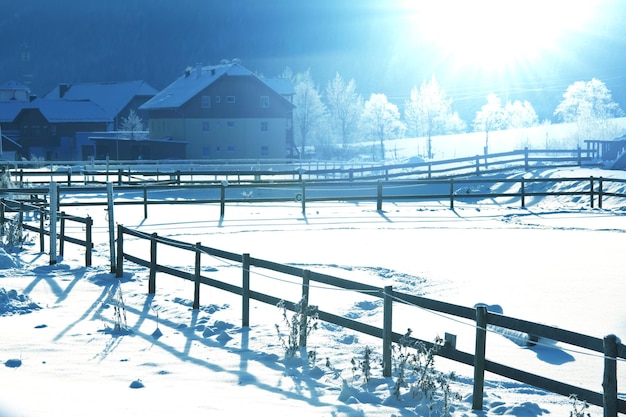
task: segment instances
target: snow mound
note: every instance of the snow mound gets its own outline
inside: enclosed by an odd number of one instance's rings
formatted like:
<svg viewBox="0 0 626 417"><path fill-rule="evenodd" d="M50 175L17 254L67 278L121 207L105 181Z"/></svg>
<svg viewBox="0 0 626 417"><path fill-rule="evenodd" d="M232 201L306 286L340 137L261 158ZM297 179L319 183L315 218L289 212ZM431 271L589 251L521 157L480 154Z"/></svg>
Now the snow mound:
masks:
<svg viewBox="0 0 626 417"><path fill-rule="evenodd" d="M0 270L15 268L19 267L20 263L16 257L8 253L4 248L0 247Z"/></svg>
<svg viewBox="0 0 626 417"><path fill-rule="evenodd" d="M26 314L42 308L34 302L27 296L23 294L19 294L16 290L7 290L3 288L0 288L0 316L7 316L17 314Z"/></svg>

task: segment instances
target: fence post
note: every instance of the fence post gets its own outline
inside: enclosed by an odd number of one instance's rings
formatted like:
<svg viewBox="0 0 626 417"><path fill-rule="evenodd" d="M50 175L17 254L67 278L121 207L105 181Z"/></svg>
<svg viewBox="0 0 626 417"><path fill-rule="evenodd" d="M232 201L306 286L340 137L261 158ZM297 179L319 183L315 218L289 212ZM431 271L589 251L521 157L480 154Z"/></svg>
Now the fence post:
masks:
<svg viewBox="0 0 626 417"><path fill-rule="evenodd" d="M604 337L604 371L602 387L603 385L603 399L604 417L617 417L617 363L616 359L617 355L617 350L618 338L614 335L609 335Z"/></svg>
<svg viewBox="0 0 626 417"><path fill-rule="evenodd" d="M44 234L45 226L45 210L42 206L40 209L39 236L40 248L40 252L44 252L45 248L45 232ZM4 213L4 203L2 206L2 213ZM4 218L2 218L2 222L4 222Z"/></svg>
<svg viewBox="0 0 626 417"><path fill-rule="evenodd" d="M472 410L482 410L483 406L484 377L485 369L486 334L487 318L487 310L486 306L476 306L476 339L474 359L474 375L473 398Z"/></svg>
<svg viewBox="0 0 626 417"><path fill-rule="evenodd" d="M580 145L577 147L578 159L578 166L581 167L582 165L582 151Z"/></svg>
<svg viewBox="0 0 626 417"><path fill-rule="evenodd" d="M523 177L521 180L521 207L524 208L525 208L525 180Z"/></svg>
<svg viewBox="0 0 626 417"><path fill-rule="evenodd" d="M598 198L598 208L602 209L603 203L603 179L601 176L599 179Z"/></svg>
<svg viewBox="0 0 626 417"><path fill-rule="evenodd" d="M383 186L382 181L379 180L377 186L377 211L382 211L382 194Z"/></svg>
<svg viewBox="0 0 626 417"><path fill-rule="evenodd" d="M249 307L250 293L250 256L247 252L242 255L242 322L242 327L249 327L249 321L250 311Z"/></svg>
<svg viewBox="0 0 626 417"><path fill-rule="evenodd" d="M480 157L478 154L476 157L476 163L475 161L476 167L476 175L479 175L480 171Z"/></svg>
<svg viewBox="0 0 626 417"><path fill-rule="evenodd" d="M86 221L86 243L85 262L85 266L90 267L92 264L92 248L93 244L92 235L93 219L89 216L87 216Z"/></svg>
<svg viewBox="0 0 626 417"><path fill-rule="evenodd" d="M122 168L118 168L118 184L120 187L123 183L123 172Z"/></svg>
<svg viewBox="0 0 626 417"><path fill-rule="evenodd" d="M150 260L149 283L149 289L148 294L155 294L156 290L156 276L157 254L157 233L152 233L150 241Z"/></svg>
<svg viewBox="0 0 626 417"><path fill-rule="evenodd" d="M200 288L201 280L200 282L201 274L201 243L197 242L195 246L195 264L194 287L194 293L193 310L198 310L200 306Z"/></svg>
<svg viewBox="0 0 626 417"><path fill-rule="evenodd" d="M301 184L301 197L302 195L301 202L301 211L303 215L306 215L306 188L305 181L302 181Z"/></svg>
<svg viewBox="0 0 626 417"><path fill-rule="evenodd" d="M54 265L57 261L56 257L57 253L57 225L56 225L58 209L57 200L58 190L56 182L50 182L49 186L50 198L50 220L49 218L50 231L49 235L50 239L50 265Z"/></svg>
<svg viewBox="0 0 626 417"><path fill-rule="evenodd" d="M6 206L5 199L3 198L1 199L0 216L0 224L4 224L5 222L5 204Z"/></svg>
<svg viewBox="0 0 626 417"><path fill-rule="evenodd" d="M383 292L384 299L383 332L382 338L383 346L383 377L391 377L392 371L392 361L391 357L392 339L392 307L393 303L392 294L393 293L392 286L385 286Z"/></svg>
<svg viewBox="0 0 626 417"><path fill-rule="evenodd" d="M529 167L529 152L528 147L525 147L524 152L524 167L525 171L528 171Z"/></svg>
<svg viewBox="0 0 626 417"><path fill-rule="evenodd" d="M228 184L228 182L223 180L220 186L220 218L223 218L225 213L225 189Z"/></svg>
<svg viewBox="0 0 626 417"><path fill-rule="evenodd" d="M454 186L453 179L450 179L450 209L454 209Z"/></svg>
<svg viewBox="0 0 626 417"><path fill-rule="evenodd" d="M60 215L60 221L59 242L59 255L62 256L64 255L65 229L65 223L66 221L65 212L61 212Z"/></svg>
<svg viewBox="0 0 626 417"><path fill-rule="evenodd" d="M590 178L590 207L593 208L594 208L594 202L595 198L594 193L594 178L592 175Z"/></svg>
<svg viewBox="0 0 626 417"><path fill-rule="evenodd" d="M123 238L124 234L122 225L118 225L117 230L117 252L116 273L116 277L119 278L123 277Z"/></svg>
<svg viewBox="0 0 626 417"><path fill-rule="evenodd" d="M144 211L144 219L147 219L148 217L148 212L147 195L148 193L147 188L145 185L143 188L143 193Z"/></svg>
<svg viewBox="0 0 626 417"><path fill-rule="evenodd" d="M302 318L300 322L300 331L299 346L304 348L307 344L308 313L309 290L310 278L310 270L303 270L302 297L300 303L300 307L302 315Z"/></svg>

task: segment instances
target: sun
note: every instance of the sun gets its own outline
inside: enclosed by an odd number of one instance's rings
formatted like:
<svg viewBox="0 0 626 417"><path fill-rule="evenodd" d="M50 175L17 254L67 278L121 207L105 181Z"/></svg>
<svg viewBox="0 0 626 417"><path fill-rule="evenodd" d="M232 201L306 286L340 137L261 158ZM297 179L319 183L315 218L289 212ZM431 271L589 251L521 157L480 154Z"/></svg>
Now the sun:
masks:
<svg viewBox="0 0 626 417"><path fill-rule="evenodd" d="M489 72L510 71L530 65L542 55L549 54L565 47L563 41L569 33L579 30L588 18L593 1L566 0L460 0L414 1L408 0L403 4L409 13L415 35L448 62L459 67L477 69Z"/></svg>

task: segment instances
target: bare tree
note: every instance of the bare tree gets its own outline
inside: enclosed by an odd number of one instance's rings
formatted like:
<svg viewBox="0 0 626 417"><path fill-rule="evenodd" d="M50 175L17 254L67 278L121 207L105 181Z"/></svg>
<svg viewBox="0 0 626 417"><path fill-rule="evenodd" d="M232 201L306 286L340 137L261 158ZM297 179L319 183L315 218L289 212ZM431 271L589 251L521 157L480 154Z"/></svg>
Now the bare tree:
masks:
<svg viewBox="0 0 626 417"><path fill-rule="evenodd" d="M363 99L356 91L356 83L353 78L346 84L340 74L336 73L334 79L329 82L326 87L326 98L331 126L332 131L339 137L344 151L346 149L355 131L363 105Z"/></svg>
<svg viewBox="0 0 626 417"><path fill-rule="evenodd" d="M135 110L131 109L129 113L128 117L122 119L122 122L120 127L122 131L130 132L130 138L134 140L135 132L143 131L144 127L142 119L136 114Z"/></svg>
<svg viewBox="0 0 626 417"><path fill-rule="evenodd" d="M528 127L537 126L539 122L538 116L531 104L527 101L522 101L516 100L513 102L507 102L504 108L505 118L505 127L509 129L527 128Z"/></svg>
<svg viewBox="0 0 626 417"><path fill-rule="evenodd" d="M611 93L603 82L595 78L590 81L578 81L570 85L563 95L563 99L556 108L554 112L555 116L564 122L577 124L580 136L595 136L600 138L607 139L609 135L613 134L615 129L611 129L609 120L616 117L622 116L623 112L617 103L613 101Z"/></svg>
<svg viewBox="0 0 626 417"><path fill-rule="evenodd" d="M407 127L412 135L417 136L427 136L427 155L430 160L433 156L432 143L432 135L461 132L465 129L465 124L460 118L457 112L452 112L452 99L447 97L445 91L439 85L434 75L429 82L424 81L418 89L414 86L410 94L409 100L405 101L405 108L404 119Z"/></svg>
<svg viewBox="0 0 626 417"><path fill-rule="evenodd" d="M484 153L487 154L489 146L489 133L493 131L502 129L505 125L506 121L506 114L502 105L501 99L496 95L492 93L487 96L487 101L476 114L473 124L475 131L485 131L485 142Z"/></svg>
<svg viewBox="0 0 626 417"><path fill-rule="evenodd" d="M293 103L295 107L293 115L294 121L296 138L300 143L301 148L300 157L304 158L306 148L309 140L318 137L323 126L323 121L326 115L326 110L324 105L321 100L320 94L314 84L308 69L305 73L300 73L295 76L294 99Z"/></svg>
<svg viewBox="0 0 626 417"><path fill-rule="evenodd" d="M406 128L400 119L400 115L397 106L389 102L385 94L372 94L369 100L366 101L361 116L361 125L364 132L374 139L379 141L381 158L385 160L385 149L384 142L388 139L401 137L404 133Z"/></svg>

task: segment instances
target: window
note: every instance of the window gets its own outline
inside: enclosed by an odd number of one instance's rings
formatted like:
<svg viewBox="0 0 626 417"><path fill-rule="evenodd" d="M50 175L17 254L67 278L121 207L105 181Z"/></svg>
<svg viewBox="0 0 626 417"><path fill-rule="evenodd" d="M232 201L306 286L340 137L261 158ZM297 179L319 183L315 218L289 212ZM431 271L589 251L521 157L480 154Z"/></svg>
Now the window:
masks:
<svg viewBox="0 0 626 417"><path fill-rule="evenodd" d="M266 121L262 121L261 124L261 131L263 132L267 132L268 130L268 122Z"/></svg>
<svg viewBox="0 0 626 417"><path fill-rule="evenodd" d="M204 108L210 108L211 106L211 97L206 95L202 95L204 96L201 96L201 107Z"/></svg>
<svg viewBox="0 0 626 417"><path fill-rule="evenodd" d="M227 96L226 98L226 102L230 104L234 104L235 102L235 96Z"/></svg>
<svg viewBox="0 0 626 417"><path fill-rule="evenodd" d="M202 132L210 132L210 122L208 121L202 121Z"/></svg>
<svg viewBox="0 0 626 417"><path fill-rule="evenodd" d="M210 147L202 147L202 155L204 158L209 157L210 157Z"/></svg>
<svg viewBox="0 0 626 417"><path fill-rule="evenodd" d="M233 153L231 152L235 152L235 147L234 145L230 145L227 147L227 151Z"/></svg>
<svg viewBox="0 0 626 417"><path fill-rule="evenodd" d="M269 154L269 147L265 145L263 146L261 146L261 156L268 156Z"/></svg>
<svg viewBox="0 0 626 417"><path fill-rule="evenodd" d="M220 104L221 102L221 96L215 96L215 102L216 104Z"/></svg>
<svg viewBox="0 0 626 417"><path fill-rule="evenodd" d="M235 122L233 121L228 121L227 123L227 127L230 128L234 128L235 126Z"/></svg>
<svg viewBox="0 0 626 417"><path fill-rule="evenodd" d="M269 96L261 96L260 99L260 107L263 108L269 108Z"/></svg>

